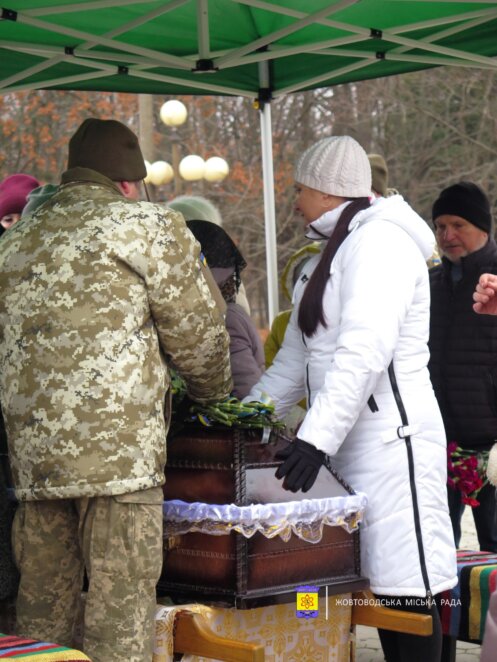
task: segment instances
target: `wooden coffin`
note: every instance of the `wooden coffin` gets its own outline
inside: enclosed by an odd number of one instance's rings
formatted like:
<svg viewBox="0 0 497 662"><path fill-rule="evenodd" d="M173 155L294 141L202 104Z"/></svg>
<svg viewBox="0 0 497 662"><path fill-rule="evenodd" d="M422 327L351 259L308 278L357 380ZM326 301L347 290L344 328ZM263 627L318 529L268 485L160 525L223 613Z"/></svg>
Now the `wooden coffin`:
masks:
<svg viewBox="0 0 497 662"><path fill-rule="evenodd" d="M350 533L340 526L324 526L322 538L318 543L307 542L293 533L287 543L279 537L269 538L257 531L250 539L235 531L221 536L192 531L179 535L169 536L167 520L165 524L164 565L158 588L160 595L167 595L179 601L213 600L243 608L293 601L298 587L304 585L327 587L328 594L351 592L367 587L368 583L360 574L359 532ZM317 483L310 492L293 494L283 489L273 475L280 462L274 457L277 450L287 446L290 441L272 432L268 443L261 442L261 432L229 428L206 428L190 426L168 440L168 455L164 496L166 501L177 499L192 503L249 505L255 503L287 502L324 496L344 496L355 494L331 469L322 468Z"/></svg>

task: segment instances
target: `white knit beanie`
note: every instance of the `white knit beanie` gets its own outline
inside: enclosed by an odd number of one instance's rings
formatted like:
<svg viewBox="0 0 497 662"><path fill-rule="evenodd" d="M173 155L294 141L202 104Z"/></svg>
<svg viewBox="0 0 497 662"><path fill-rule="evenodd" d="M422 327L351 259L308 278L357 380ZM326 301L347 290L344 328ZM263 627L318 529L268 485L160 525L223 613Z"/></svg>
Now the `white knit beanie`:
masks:
<svg viewBox="0 0 497 662"><path fill-rule="evenodd" d="M349 136L333 136L320 140L306 150L298 159L295 170L295 180L299 183L324 193L348 198L369 197L371 193L372 178L370 164L366 153L359 143Z"/></svg>

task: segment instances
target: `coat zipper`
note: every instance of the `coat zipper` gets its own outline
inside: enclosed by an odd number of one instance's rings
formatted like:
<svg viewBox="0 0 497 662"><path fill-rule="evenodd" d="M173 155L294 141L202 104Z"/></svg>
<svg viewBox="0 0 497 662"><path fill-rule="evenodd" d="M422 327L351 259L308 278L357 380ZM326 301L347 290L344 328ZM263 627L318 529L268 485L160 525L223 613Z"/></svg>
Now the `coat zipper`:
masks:
<svg viewBox="0 0 497 662"><path fill-rule="evenodd" d="M309 407L310 405L310 399L311 395L309 379L309 364L306 364L306 381L307 397L307 401Z"/></svg>
<svg viewBox="0 0 497 662"><path fill-rule="evenodd" d="M309 379L309 364L310 363L306 362L305 373L306 374L305 381L305 385L307 393L306 397L308 408L310 405L311 393ZM301 333L303 345L307 348L307 345L304 333Z"/></svg>
<svg viewBox="0 0 497 662"><path fill-rule="evenodd" d="M414 520L415 524L415 531L418 549L422 577L426 592L426 596L428 600L428 606L431 607L433 596L430 588L422 537L419 509L415 479L413 452L410 435L404 437L408 459L409 477L413 507ZM398 386L392 361L388 368L388 373L393 393L400 415L403 427L409 426L409 424L406 412ZM402 438L397 429L398 437Z"/></svg>

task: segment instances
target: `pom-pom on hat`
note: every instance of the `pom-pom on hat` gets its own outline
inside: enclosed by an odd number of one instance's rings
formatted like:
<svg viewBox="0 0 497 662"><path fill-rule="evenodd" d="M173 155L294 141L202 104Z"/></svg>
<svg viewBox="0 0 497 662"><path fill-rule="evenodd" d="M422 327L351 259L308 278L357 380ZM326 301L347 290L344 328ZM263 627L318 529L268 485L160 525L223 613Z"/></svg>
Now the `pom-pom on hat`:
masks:
<svg viewBox="0 0 497 662"><path fill-rule="evenodd" d="M491 232L492 224L492 220L490 204L487 197L480 187L471 182L466 181L462 181L442 190L432 209L432 219L435 221L439 216L446 215L450 215L459 216L487 233Z"/></svg>
<svg viewBox="0 0 497 662"><path fill-rule="evenodd" d="M366 153L359 143L349 136L332 136L319 141L307 149L298 159L295 170L295 180L299 183L324 193L348 198L369 197L371 193L371 184L372 180L370 164Z"/></svg>
<svg viewBox="0 0 497 662"><path fill-rule="evenodd" d="M90 168L104 175L113 181L139 181L146 177L146 168L137 137L128 127L116 120L103 120L95 118L87 118L80 126L70 140L69 146L68 169L79 167Z"/></svg>
<svg viewBox="0 0 497 662"><path fill-rule="evenodd" d="M0 219L11 214L20 214L26 204L28 194L40 185L37 179L29 175L19 173L8 176L0 184Z"/></svg>

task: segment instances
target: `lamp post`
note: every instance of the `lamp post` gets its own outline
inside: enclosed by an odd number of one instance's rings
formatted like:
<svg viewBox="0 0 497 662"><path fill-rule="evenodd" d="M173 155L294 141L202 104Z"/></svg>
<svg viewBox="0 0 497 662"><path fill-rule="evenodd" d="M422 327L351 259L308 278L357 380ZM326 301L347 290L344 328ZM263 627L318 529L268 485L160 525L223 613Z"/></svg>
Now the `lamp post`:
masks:
<svg viewBox="0 0 497 662"><path fill-rule="evenodd" d="M147 164L147 180L157 186L169 183L174 180L174 195L177 196L181 194L183 180L191 182L204 179L209 182L220 182L228 175L229 171L228 163L220 157L212 157L205 161L201 156L192 154L181 158L180 143L177 128L185 123L188 113L186 106L180 100L169 100L162 105L160 111L160 119L167 126L171 128L171 146L172 166L164 161L157 161L151 164Z"/></svg>
<svg viewBox="0 0 497 662"><path fill-rule="evenodd" d="M179 167L180 154L179 143L179 139L176 128L184 124L188 116L187 108L180 100L169 100L162 105L160 111L160 118L163 123L173 129L171 133L172 153L172 167L174 175L174 192L177 197L181 192L181 183Z"/></svg>

